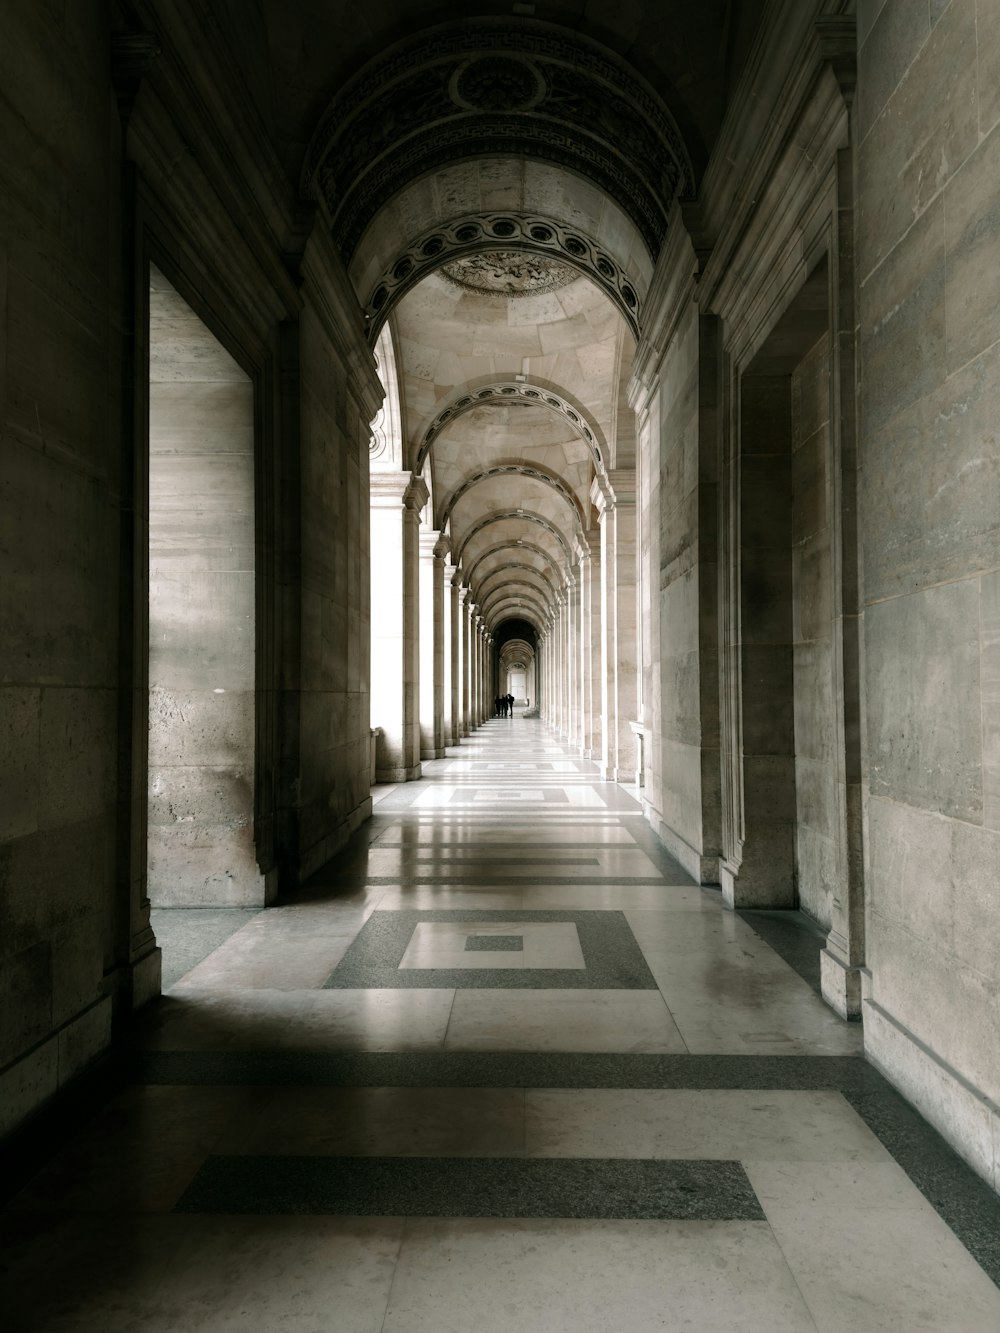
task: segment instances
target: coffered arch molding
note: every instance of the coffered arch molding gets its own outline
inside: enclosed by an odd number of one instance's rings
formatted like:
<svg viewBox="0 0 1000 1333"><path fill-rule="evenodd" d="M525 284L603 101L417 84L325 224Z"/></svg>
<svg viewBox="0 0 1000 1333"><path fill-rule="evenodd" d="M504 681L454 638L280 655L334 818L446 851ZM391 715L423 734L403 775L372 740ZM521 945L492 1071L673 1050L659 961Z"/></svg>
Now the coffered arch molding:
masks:
<svg viewBox="0 0 1000 1333"><path fill-rule="evenodd" d="M496 16L443 24L395 44L341 85L321 118L303 161L302 187L324 207L335 241L346 261L353 255L373 218L406 186L463 159L513 155L556 166L564 176L580 178L615 202L654 257L664 237L670 206L676 198L694 194L694 173L684 139L660 94L629 64L601 44L565 28L523 17L515 24Z"/></svg>
<svg viewBox="0 0 1000 1333"><path fill-rule="evenodd" d="M508 521L519 521L533 524L550 533L555 539L564 553L567 568L571 567L573 560L572 550L564 535L556 526L543 516L532 511L516 509L492 513L483 517L463 537L456 551L455 563L460 564L464 553L470 541L487 528L497 523ZM551 560L551 552L546 556Z"/></svg>
<svg viewBox="0 0 1000 1333"><path fill-rule="evenodd" d="M559 393L536 382L498 381L464 389L433 420L425 432L417 453L414 470L420 471L436 438L464 414L483 406L539 406L562 416L573 430L585 442L596 470L602 475L607 471L601 429L592 421L578 404L571 402Z"/></svg>

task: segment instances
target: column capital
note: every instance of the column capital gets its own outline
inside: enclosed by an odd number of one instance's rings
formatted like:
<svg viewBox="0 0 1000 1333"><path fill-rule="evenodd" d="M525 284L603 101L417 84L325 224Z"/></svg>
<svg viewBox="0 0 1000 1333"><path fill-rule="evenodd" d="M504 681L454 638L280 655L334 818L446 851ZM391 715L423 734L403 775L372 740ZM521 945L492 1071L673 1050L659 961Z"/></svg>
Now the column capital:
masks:
<svg viewBox="0 0 1000 1333"><path fill-rule="evenodd" d="M369 485L370 505L374 508L390 508L399 507L420 510L426 504L429 492L423 479L409 472L371 472Z"/></svg>
<svg viewBox="0 0 1000 1333"><path fill-rule="evenodd" d="M600 484L597 478L591 486L591 499L598 512L599 520L603 521L605 513L616 508L634 507L636 500L636 476L634 468L610 470L606 475L607 479L606 486Z"/></svg>
<svg viewBox="0 0 1000 1333"><path fill-rule="evenodd" d="M451 554L451 541L447 534L440 532L435 532L437 540L434 551L435 556L444 560ZM453 568L448 562L445 568Z"/></svg>

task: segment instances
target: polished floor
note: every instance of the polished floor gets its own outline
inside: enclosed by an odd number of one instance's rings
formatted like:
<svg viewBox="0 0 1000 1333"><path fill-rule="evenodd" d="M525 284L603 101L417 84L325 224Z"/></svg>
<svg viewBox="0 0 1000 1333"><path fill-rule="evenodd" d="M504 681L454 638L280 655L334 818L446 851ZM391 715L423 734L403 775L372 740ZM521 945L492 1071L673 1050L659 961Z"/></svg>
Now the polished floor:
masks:
<svg viewBox="0 0 1000 1333"><path fill-rule="evenodd" d="M840 1022L815 993L819 939L802 918L727 913L717 892L696 887L652 837L633 799L559 744L538 720L493 720L414 783L380 791L375 817L351 846L292 901L263 912L155 912L168 991L136 1027L124 1085L9 1202L3 1220L3 1330L295 1333L643 1333L647 1330L986 1333L1000 1328L996 1200L863 1060L861 1027Z"/></svg>

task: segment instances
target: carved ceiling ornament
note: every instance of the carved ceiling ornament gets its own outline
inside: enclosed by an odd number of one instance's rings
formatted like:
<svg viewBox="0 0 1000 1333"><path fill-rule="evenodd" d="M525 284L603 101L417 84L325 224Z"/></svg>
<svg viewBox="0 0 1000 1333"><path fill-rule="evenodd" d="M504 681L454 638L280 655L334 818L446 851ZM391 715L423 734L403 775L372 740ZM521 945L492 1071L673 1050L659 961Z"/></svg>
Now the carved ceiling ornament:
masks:
<svg viewBox="0 0 1000 1333"><path fill-rule="evenodd" d="M575 433L585 441L598 473L603 476L606 469L594 431L577 408L559 395L542 386L526 382L499 382L464 392L434 418L425 433L416 457L415 471L421 470L434 440L444 427L461 415L482 406L511 405L539 406L562 415Z"/></svg>
<svg viewBox="0 0 1000 1333"><path fill-rule="evenodd" d="M457 286L477 293L502 297L524 297L558 289L581 277L578 270L552 257L517 251L499 250L478 253L453 259L441 265L440 271L444 277Z"/></svg>
<svg viewBox="0 0 1000 1333"><path fill-rule="evenodd" d="M556 162L597 183L631 216L655 259L665 233L667 215L675 197L694 194L693 172L683 139L665 104L635 71L596 43L552 25L522 21L516 28L499 19L466 19L460 28L441 27L393 49L343 86L322 119L307 153L303 171L303 189L326 202L336 243L347 262L367 225L386 201L410 180L465 157L491 155L529 155Z"/></svg>
<svg viewBox="0 0 1000 1333"><path fill-rule="evenodd" d="M508 213L465 215L428 231L393 260L375 284L364 308L371 341L375 339L386 316L399 299L425 276L460 257L514 252L548 257L587 276L615 302L634 335L638 338L640 300L628 276L617 262L581 230L564 226L548 218Z"/></svg>

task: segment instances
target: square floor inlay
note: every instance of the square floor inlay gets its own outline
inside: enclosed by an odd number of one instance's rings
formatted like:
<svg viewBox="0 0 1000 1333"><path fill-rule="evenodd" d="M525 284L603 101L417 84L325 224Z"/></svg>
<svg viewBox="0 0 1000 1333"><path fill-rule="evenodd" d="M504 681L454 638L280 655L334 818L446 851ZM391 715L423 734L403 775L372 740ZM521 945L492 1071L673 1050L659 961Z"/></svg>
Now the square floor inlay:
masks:
<svg viewBox="0 0 1000 1333"><path fill-rule="evenodd" d="M465 940L465 950L470 951L523 951L523 936L513 935L487 935L478 934L467 936Z"/></svg>
<svg viewBox="0 0 1000 1333"><path fill-rule="evenodd" d="M446 909L374 911L325 983L327 989L453 988L518 988L535 989L656 990L656 984L623 913L609 910L548 910L542 911L456 908ZM478 943L467 949L467 940L491 938L509 945L511 936L520 939L521 948Z"/></svg>
<svg viewBox="0 0 1000 1333"><path fill-rule="evenodd" d="M416 927L399 966L404 969L477 968L562 968L585 969L585 961L574 922L546 922L472 923L460 921L422 921Z"/></svg>

